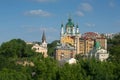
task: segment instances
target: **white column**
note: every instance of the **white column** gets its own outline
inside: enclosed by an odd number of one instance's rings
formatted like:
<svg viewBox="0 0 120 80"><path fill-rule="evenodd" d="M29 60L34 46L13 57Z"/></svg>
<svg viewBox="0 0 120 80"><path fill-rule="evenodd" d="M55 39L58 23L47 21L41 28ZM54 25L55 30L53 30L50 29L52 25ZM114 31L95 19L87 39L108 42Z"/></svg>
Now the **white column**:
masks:
<svg viewBox="0 0 120 80"><path fill-rule="evenodd" d="M76 31L76 33L79 33L79 28L77 28Z"/></svg>
<svg viewBox="0 0 120 80"><path fill-rule="evenodd" d="M63 36L64 32L64 28L62 23L61 28L61 36Z"/></svg>
<svg viewBox="0 0 120 80"><path fill-rule="evenodd" d="M75 35L75 27L73 27L73 35Z"/></svg>
<svg viewBox="0 0 120 80"><path fill-rule="evenodd" d="M105 50L107 50L107 39L105 39Z"/></svg>

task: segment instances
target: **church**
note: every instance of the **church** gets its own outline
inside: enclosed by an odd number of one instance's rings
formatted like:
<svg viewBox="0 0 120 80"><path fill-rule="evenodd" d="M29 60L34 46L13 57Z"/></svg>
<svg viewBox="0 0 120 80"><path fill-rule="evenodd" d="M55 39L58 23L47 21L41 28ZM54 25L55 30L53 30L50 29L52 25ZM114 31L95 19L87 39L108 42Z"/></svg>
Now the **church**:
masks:
<svg viewBox="0 0 120 80"><path fill-rule="evenodd" d="M100 43L99 42L95 40L94 43L94 48L85 56L89 59L90 58L94 58L94 59L102 61L107 61L105 60L109 57L109 53L107 52L108 51L102 48L101 47Z"/></svg>
<svg viewBox="0 0 120 80"><path fill-rule="evenodd" d="M89 54L89 53L94 47L94 40L95 40L100 43L102 49L108 50L107 49L107 40L105 36L101 34L99 34L95 32L87 32L83 34L80 33L79 25L78 24L74 24L74 21L73 23L71 16L70 18L69 16L68 21L65 25L63 24L61 24L60 38L60 42L55 49L55 58L58 60L62 60L66 59L75 58L76 55L79 54L84 55Z"/></svg>
<svg viewBox="0 0 120 80"><path fill-rule="evenodd" d="M41 44L35 43L33 45L32 50L33 48L36 52L41 53L42 53L44 57L45 57L49 56L47 54L47 44L46 39L45 32L43 32L42 39L42 43Z"/></svg>

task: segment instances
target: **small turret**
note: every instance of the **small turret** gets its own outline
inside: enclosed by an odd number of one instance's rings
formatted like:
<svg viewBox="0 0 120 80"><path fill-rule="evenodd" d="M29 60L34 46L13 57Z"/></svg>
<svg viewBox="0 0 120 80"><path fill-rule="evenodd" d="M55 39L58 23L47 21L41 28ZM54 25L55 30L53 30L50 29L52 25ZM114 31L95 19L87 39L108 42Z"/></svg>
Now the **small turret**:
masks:
<svg viewBox="0 0 120 80"><path fill-rule="evenodd" d="M42 39L42 43L45 42L46 42L45 32L43 31Z"/></svg>
<svg viewBox="0 0 120 80"><path fill-rule="evenodd" d="M64 28L62 23L61 25L61 36L63 36L64 32Z"/></svg>
<svg viewBox="0 0 120 80"><path fill-rule="evenodd" d="M79 31L79 28L77 23L76 28L76 32L78 35Z"/></svg>

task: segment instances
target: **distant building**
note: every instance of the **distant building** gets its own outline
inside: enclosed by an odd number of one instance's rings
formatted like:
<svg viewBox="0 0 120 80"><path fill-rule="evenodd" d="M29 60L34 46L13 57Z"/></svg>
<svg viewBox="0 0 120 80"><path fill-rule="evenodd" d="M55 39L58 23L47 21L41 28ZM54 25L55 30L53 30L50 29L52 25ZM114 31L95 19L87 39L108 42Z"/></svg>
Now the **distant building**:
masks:
<svg viewBox="0 0 120 80"><path fill-rule="evenodd" d="M75 58L75 55L78 54L84 55L89 53L94 47L94 40L98 41L103 49L107 50L107 40L105 36L94 32L87 32L81 35L79 29L78 24L75 25L70 17L69 17L68 21L65 26L62 24L61 25L60 40L60 45L57 46L55 50L55 58L58 60L66 59L71 58Z"/></svg>
<svg viewBox="0 0 120 80"><path fill-rule="evenodd" d="M116 35L114 33L110 33L108 34L103 34L105 35L107 39L111 39Z"/></svg>
<svg viewBox="0 0 120 80"><path fill-rule="evenodd" d="M71 64L76 64L76 62L77 62L75 58L72 58L68 60L68 63Z"/></svg>
<svg viewBox="0 0 120 80"><path fill-rule="evenodd" d="M36 65L32 62L30 61L25 61L27 60L23 61L16 61L16 65L17 64L24 66L31 66L32 67Z"/></svg>
<svg viewBox="0 0 120 80"><path fill-rule="evenodd" d="M66 58L68 59L63 59L59 61L60 66L61 65L64 65L65 63L72 64L76 64L77 62L78 61L74 58Z"/></svg>
<svg viewBox="0 0 120 80"><path fill-rule="evenodd" d="M42 39L42 43L41 44L35 43L34 42L32 49L35 49L35 51L43 54L45 58L46 57L48 56L47 53L47 44L45 34L43 31Z"/></svg>
<svg viewBox="0 0 120 80"><path fill-rule="evenodd" d="M95 40L100 43L101 47L106 50L107 50L107 39L104 35L96 33L97 32L88 32L84 33L81 37L82 40L84 40L80 43L84 45L83 49L84 47L84 51L82 50L80 50L82 54L82 52L85 54L90 52L94 47L94 40ZM81 40L80 39L80 41L81 41ZM84 42L83 43L83 41L84 41Z"/></svg>

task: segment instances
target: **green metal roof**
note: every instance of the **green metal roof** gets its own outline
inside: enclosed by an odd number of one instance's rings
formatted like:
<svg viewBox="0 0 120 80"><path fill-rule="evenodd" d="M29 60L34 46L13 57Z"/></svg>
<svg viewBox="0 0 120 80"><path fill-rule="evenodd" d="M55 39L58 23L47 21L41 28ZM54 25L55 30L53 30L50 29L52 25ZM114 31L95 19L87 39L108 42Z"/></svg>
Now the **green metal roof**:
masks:
<svg viewBox="0 0 120 80"><path fill-rule="evenodd" d="M76 28L79 28L77 23Z"/></svg>
<svg viewBox="0 0 120 80"><path fill-rule="evenodd" d="M71 18L69 18L67 23L66 26L67 27L73 27L74 25L74 23L73 23Z"/></svg>
<svg viewBox="0 0 120 80"><path fill-rule="evenodd" d="M97 49L99 49L101 47L99 42L97 41L96 40L95 47Z"/></svg>

